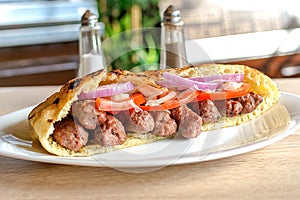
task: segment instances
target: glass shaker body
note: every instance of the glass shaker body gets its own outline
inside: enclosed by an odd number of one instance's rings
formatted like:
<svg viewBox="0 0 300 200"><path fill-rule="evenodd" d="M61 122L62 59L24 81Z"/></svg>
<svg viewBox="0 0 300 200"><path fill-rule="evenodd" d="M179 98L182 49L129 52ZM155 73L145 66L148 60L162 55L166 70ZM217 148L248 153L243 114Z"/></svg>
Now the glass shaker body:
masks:
<svg viewBox="0 0 300 200"><path fill-rule="evenodd" d="M167 25L164 23L162 23L161 47L160 69L170 68L178 68L183 67L187 65L187 61L185 47L184 37L182 27L181 25Z"/></svg>
<svg viewBox="0 0 300 200"><path fill-rule="evenodd" d="M97 22L94 26L81 26L80 28L79 49L80 60L80 64L78 72L78 76L83 76L90 73L101 69L105 69L106 65L104 56L101 43L101 37L104 26L101 22Z"/></svg>

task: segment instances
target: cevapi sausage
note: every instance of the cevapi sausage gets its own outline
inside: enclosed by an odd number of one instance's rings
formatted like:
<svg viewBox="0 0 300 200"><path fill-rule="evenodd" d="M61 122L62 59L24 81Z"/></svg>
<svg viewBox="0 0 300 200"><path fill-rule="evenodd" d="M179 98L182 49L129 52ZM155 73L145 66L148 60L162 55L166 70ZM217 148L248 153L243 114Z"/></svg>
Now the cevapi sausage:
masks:
<svg viewBox="0 0 300 200"><path fill-rule="evenodd" d="M243 108L242 104L238 101L230 99L231 100L226 100L226 116L229 117L234 117L240 114L243 109Z"/></svg>
<svg viewBox="0 0 300 200"><path fill-rule="evenodd" d="M188 138L194 138L200 135L201 131L202 121L201 117L190 109L185 105L184 105L177 108L172 109L171 112L171 116L176 122L178 126L178 133L182 135L183 137Z"/></svg>
<svg viewBox="0 0 300 200"><path fill-rule="evenodd" d="M88 133L78 122L76 123L72 117L68 117L66 118L65 118L61 121L55 123L54 126L54 130L53 137L56 142L62 146L66 148L74 151L78 151L81 147L85 146L88 140Z"/></svg>
<svg viewBox="0 0 300 200"><path fill-rule="evenodd" d="M160 136L171 136L176 134L177 129L177 125L175 121L175 120L170 117L170 112L168 111L154 111L156 112L151 112L155 122L155 127L153 131L153 134Z"/></svg>
<svg viewBox="0 0 300 200"><path fill-rule="evenodd" d="M203 124L206 123L214 122L218 121L218 120L221 116L218 110L213 101L209 100L202 100L204 101L197 102L190 104L190 106L193 111L201 116Z"/></svg>
<svg viewBox="0 0 300 200"><path fill-rule="evenodd" d="M126 122L125 123L126 131L137 133L145 133L150 132L154 129L155 125L154 119L148 111L134 112L135 111L131 112Z"/></svg>
<svg viewBox="0 0 300 200"><path fill-rule="evenodd" d="M81 124L83 126L87 129L95 129L98 124L99 126L99 123L103 123L107 120L106 117L106 112L102 111L97 111L95 108L95 101L93 100L87 100L85 101L78 101L73 103L72 108L72 113L73 117L77 119Z"/></svg>
<svg viewBox="0 0 300 200"><path fill-rule="evenodd" d="M241 112L241 114L246 114L251 112L255 110L257 107L263 100L262 96L258 94L253 94L255 93L251 92L246 95L238 98L237 97L237 101L238 101L242 104L243 108Z"/></svg>
<svg viewBox="0 0 300 200"><path fill-rule="evenodd" d="M94 132L94 139L93 143L99 144L102 146L113 146L123 144L126 139L126 134L124 128L122 124L119 120L114 117L110 115L107 115L107 120L98 127L96 129Z"/></svg>

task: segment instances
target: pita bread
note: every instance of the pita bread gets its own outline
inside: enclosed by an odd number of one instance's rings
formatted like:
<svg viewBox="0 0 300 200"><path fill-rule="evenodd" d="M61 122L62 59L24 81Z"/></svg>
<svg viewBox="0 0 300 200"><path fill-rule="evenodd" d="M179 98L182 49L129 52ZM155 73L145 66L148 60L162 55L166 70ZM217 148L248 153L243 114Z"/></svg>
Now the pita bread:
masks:
<svg viewBox="0 0 300 200"><path fill-rule="evenodd" d="M127 137L126 141L121 145L110 147L102 147L99 145L88 145L75 152L71 150L67 149L56 143L52 136L54 129L54 123L61 120L69 114L72 103L78 99L78 95L82 92L87 92L95 89L100 85L104 85L119 82L131 81L136 86L142 83L155 84L155 81L162 79L162 73L166 71L185 77L189 77L204 76L220 74L244 73L244 81L251 84L250 91L263 95L263 101L253 112L246 114L242 114L235 117L222 117L217 123L205 124L202 127L202 131L212 130L217 128L224 127L239 125L253 119L266 111L278 101L280 94L276 85L271 79L262 73L250 67L242 65L207 64L198 66L189 66L182 68L171 69L163 70L147 71L139 73L133 73L128 71L116 70L109 73L103 70L97 71L82 78L78 78L71 80L61 87L60 91L55 93L48 98L32 110L28 116L28 120L31 131L30 134L33 140L38 140L41 144L49 153L61 156L87 156L130 147L152 142L167 138L156 136L150 133L144 134L133 134Z"/></svg>

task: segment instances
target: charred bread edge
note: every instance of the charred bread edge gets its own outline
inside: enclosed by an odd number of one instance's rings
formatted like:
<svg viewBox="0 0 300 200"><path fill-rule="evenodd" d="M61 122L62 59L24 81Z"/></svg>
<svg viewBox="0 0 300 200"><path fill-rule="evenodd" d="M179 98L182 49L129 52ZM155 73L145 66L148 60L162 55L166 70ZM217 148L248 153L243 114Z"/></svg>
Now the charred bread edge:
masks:
<svg viewBox="0 0 300 200"><path fill-rule="evenodd" d="M39 140L42 146L50 153L61 156L87 156L135 146L163 139L166 138L156 136L150 133L142 135L141 137L136 136L128 137L122 145L111 147L102 147L99 145L94 145L83 147L80 151L76 152L66 149L55 142L51 136L54 129L53 124L66 116L70 110L72 102L77 100L77 96L83 91L86 92L95 89L99 84L108 84L120 81L133 81L136 85L140 82L150 82L162 79L162 73L166 71L185 77L206 76L221 73L244 73L244 81L251 84L250 91L263 95L263 101L252 113L244 114L234 117L223 117L216 123L204 124L201 131L207 131L222 127L226 127L238 125L246 122L258 116L267 110L278 101L280 94L276 85L272 79L255 69L242 65L207 64L196 66L189 66L182 68L147 71L139 73L133 73L126 71L118 70L108 73L102 70L90 74L82 78L77 78L69 81L57 92L52 95L32 110L28 117L29 125L31 132L30 134L33 140Z"/></svg>

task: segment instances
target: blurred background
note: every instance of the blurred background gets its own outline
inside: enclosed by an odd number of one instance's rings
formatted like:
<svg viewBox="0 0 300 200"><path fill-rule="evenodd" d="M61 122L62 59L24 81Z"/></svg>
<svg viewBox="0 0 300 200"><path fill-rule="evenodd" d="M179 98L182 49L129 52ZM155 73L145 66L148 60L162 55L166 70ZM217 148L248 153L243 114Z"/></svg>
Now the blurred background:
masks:
<svg viewBox="0 0 300 200"><path fill-rule="evenodd" d="M104 23L105 29L102 35L102 42L108 40L115 35L130 30L135 30L140 28L161 27L162 14L169 5L173 5L180 10L184 23L183 27L186 41L187 56L189 63L198 64L212 62L219 63L244 64L257 68L273 78L282 77L298 77L300 73L300 18L300 9L296 0L180 0L62 0L0 0L0 86L35 85L54 85L61 84L76 76L79 63L78 44L80 21L84 12L88 9L97 14L100 21ZM136 43L144 43L145 48L132 51L122 55L109 63L110 69L120 68L135 71L154 69L160 58L160 34L147 34L140 37L131 38ZM105 55L115 51L123 41L116 41L110 45L106 45L104 49ZM206 51L210 58L198 56L193 47L194 44L198 45ZM153 48L147 48L148 44Z"/></svg>

